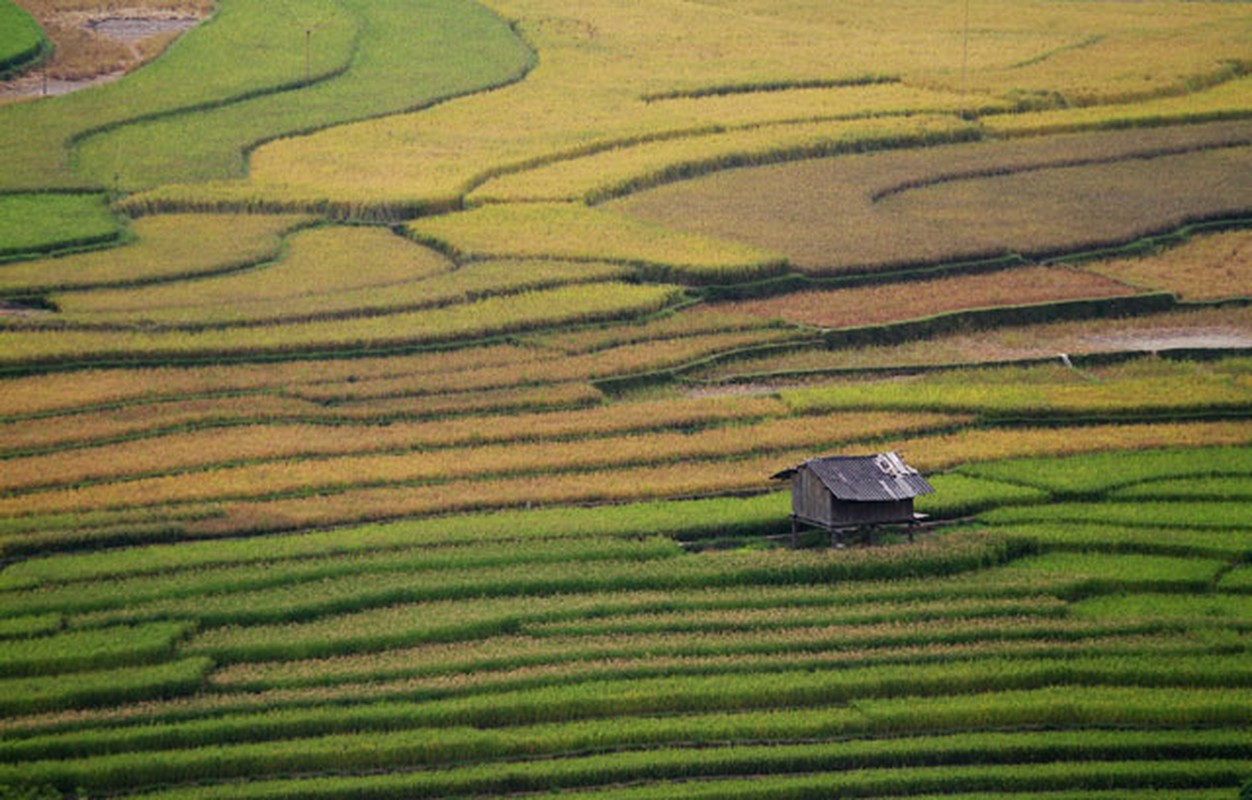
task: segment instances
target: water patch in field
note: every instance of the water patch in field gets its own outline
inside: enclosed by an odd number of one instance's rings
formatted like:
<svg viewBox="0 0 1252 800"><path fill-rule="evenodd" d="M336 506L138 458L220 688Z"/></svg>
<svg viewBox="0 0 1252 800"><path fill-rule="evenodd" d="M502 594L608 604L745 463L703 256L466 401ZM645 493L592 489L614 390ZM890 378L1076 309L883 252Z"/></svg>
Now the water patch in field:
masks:
<svg viewBox="0 0 1252 800"><path fill-rule="evenodd" d="M1252 348L1252 334L1232 329L1219 330L1165 331L1150 333L1132 333L1092 337L1086 337L1084 341L1104 349L1115 350L1139 350L1153 352L1175 349L1219 349Z"/></svg>
<svg viewBox="0 0 1252 800"><path fill-rule="evenodd" d="M195 17L112 16L88 21L86 27L100 34L128 43L135 43L159 34L184 31L196 25L200 20Z"/></svg>

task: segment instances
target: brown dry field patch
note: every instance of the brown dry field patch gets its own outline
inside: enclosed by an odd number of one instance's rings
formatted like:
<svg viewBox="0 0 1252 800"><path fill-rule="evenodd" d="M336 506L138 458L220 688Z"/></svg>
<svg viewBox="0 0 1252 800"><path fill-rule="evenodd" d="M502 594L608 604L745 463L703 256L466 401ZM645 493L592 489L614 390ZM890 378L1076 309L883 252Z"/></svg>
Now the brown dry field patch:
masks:
<svg viewBox="0 0 1252 800"><path fill-rule="evenodd" d="M1172 292L1182 300L1205 301L1252 297L1252 230L1234 230L1197 238L1162 253L1136 258L1117 259L1084 265L1085 269L1124 282L1149 289Z"/></svg>
<svg viewBox="0 0 1252 800"><path fill-rule="evenodd" d="M810 350L724 364L689 375L693 378L716 381L760 374L852 369L905 368L958 364L989 363L1057 357L1063 352L1069 355L1129 351L1152 352L1173 349L1252 348L1252 307L1193 309L1125 319L1071 321L965 332L895 345L862 347L837 350Z"/></svg>
<svg viewBox="0 0 1252 800"><path fill-rule="evenodd" d="M124 0L120 2L105 0L16 0L17 4L32 14L54 46L53 54L44 64L26 75L0 85L0 101L42 95L46 86L48 94L61 94L124 75L156 57L185 30L210 14L215 6L213 0Z"/></svg>
<svg viewBox="0 0 1252 800"><path fill-rule="evenodd" d="M1079 299L1124 296L1137 293L1136 289L1102 276L1059 267L1031 267L1015 270L843 289L801 292L768 298L732 302L718 308L732 313L754 315L829 328L837 328L881 324L963 310Z"/></svg>
<svg viewBox="0 0 1252 800"><path fill-rule="evenodd" d="M660 187L607 204L619 212L686 231L740 241L787 255L796 267L814 274L877 270L915 264L968 260L1014 252L1036 255L1078 251L1126 241L1179 226L1196 218L1246 214L1252 207L1247 165L1252 157L1252 121L1054 136L1043 139L989 142L840 157L726 171L687 182Z"/></svg>

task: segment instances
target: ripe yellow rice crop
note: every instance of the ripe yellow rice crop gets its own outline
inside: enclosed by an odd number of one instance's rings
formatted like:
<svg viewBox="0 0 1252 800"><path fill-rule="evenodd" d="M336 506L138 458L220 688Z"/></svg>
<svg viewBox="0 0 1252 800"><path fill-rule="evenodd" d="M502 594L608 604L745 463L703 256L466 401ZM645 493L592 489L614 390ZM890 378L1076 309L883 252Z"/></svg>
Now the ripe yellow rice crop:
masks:
<svg viewBox="0 0 1252 800"><path fill-rule="evenodd" d="M380 418L436 418L460 415L488 414L582 408L600 403L605 397L595 386L580 382L565 382L446 394L390 397L381 399L346 402L332 407L331 417L337 419L376 420Z"/></svg>
<svg viewBox="0 0 1252 800"><path fill-rule="evenodd" d="M197 472L44 492L0 499L0 513L28 513L58 509L87 509L210 501L394 483L446 481L478 475L600 469L609 466L655 463L665 464L680 459L707 459L873 438L914 430L951 427L962 418L931 414L881 414L871 412L768 420L753 424L713 428L695 433L643 433L612 436L585 447L572 447L566 442L509 443L412 452L353 455L307 460L289 460L214 469L210 481ZM78 468L126 475L133 455L123 445L117 466L110 467L107 462ZM264 441L237 446L264 452ZM29 460L35 462L57 461L56 456Z"/></svg>
<svg viewBox="0 0 1252 800"><path fill-rule="evenodd" d="M952 117L910 116L863 120L802 122L766 125L644 142L554 163L492 179L468 196L471 202L498 202L598 200L673 180L738 165L749 165L829 155L844 151L952 139L970 130L966 124ZM948 98L949 106L958 98Z"/></svg>
<svg viewBox="0 0 1252 800"><path fill-rule="evenodd" d="M337 298L330 297L372 288L396 291L403 285L421 281L451 269L453 265L438 254L415 245L384 229L325 227L292 235L281 259L265 267L202 280L131 289L68 294L55 299L63 313L73 321L185 323L210 322L251 317L260 309L273 309L276 314L310 313L327 308L334 310Z"/></svg>
<svg viewBox="0 0 1252 800"><path fill-rule="evenodd" d="M184 432L45 455L8 459L0 484L0 491L27 485L73 484L87 480L166 472L208 465L307 456L327 456L464 445L482 442L513 442L595 436L635 430L670 430L759 417L786 415L786 407L774 398L719 398L664 400L554 413L538 413L374 425L356 424L322 425L279 423Z"/></svg>
<svg viewBox="0 0 1252 800"><path fill-rule="evenodd" d="M1083 264L1084 269L1136 286L1172 292L1183 300L1202 301L1252 297L1252 230L1237 230L1198 237L1186 243L1157 254L1135 258L1117 259Z"/></svg>
<svg viewBox="0 0 1252 800"><path fill-rule="evenodd" d="M282 235L308 222L307 218L294 216L166 215L137 220L132 227L137 240L129 246L59 258L25 262L6 267L0 275L0 293L39 292L58 289L131 284L209 274L260 263L278 255Z"/></svg>
<svg viewBox="0 0 1252 800"><path fill-rule="evenodd" d="M639 0L625 6L605 0L587 0L574 11L557 0L492 0L488 5L512 21L540 54L538 66L521 83L415 113L349 125L264 145L253 154L249 181L177 189L168 196L195 201L315 203L331 199L354 203L423 202L446 206L491 176L608 147L708 129L740 114L778 121L808 118L813 93L793 92L746 99L738 113L734 102L648 102L651 96L677 92L712 95L749 88L803 88L893 75L904 80L898 98L871 106L901 112L933 106L917 88L952 93L968 88L972 108L1003 99L1028 106L1102 102L1180 91L1187 85L1206 85L1230 75L1230 65L1246 59L1246 10L1237 4L1143 2L1100 9L1032 0L1009 7L985 0L970 3L970 36L966 37L961 10L939 0L840 9L838 15L814 2L686 4L673 0Z"/></svg>
<svg viewBox="0 0 1252 800"><path fill-rule="evenodd" d="M552 204L492 205L457 214L417 220L406 227L419 240L434 242L462 256L508 258L545 258L616 261L656 268L693 280L739 280L778 271L781 267L781 258L752 246L720 241L704 236L680 233L652 223L638 221L622 215L577 204L558 203Z"/></svg>
<svg viewBox="0 0 1252 800"><path fill-rule="evenodd" d="M223 516L187 524L196 535L220 535L238 532L318 526L479 509L602 502L618 502L776 489L769 476L781 469L814 456L810 448L728 460L693 460L681 464L584 471L557 475L534 475L460 481L417 487L362 488L335 494L265 501L219 503ZM1029 455L1063 455L1119 449L1252 443L1252 429L1247 422L1114 425L1030 430L968 430L952 435L881 440L873 449L897 449L920 469L931 471L974 461ZM865 445L842 449L848 453L862 453Z"/></svg>
<svg viewBox="0 0 1252 800"><path fill-rule="evenodd" d="M981 122L988 131L1003 135L1031 135L1089 129L1194 122L1232 118L1245 118L1252 114L1252 78L1244 77L1231 80L1201 91L1188 91L1169 96L1126 104L1100 105L1044 111L989 115Z"/></svg>
<svg viewBox="0 0 1252 800"><path fill-rule="evenodd" d="M436 393L462 393L495 388L561 381L578 381L676 367L723 352L754 345L785 341L795 334L784 329L760 329L734 333L714 334L647 341L566 357L550 351L536 349L526 353L514 363L467 368L462 371L392 377L366 381L326 382L322 384L292 389L292 394L310 400L325 402L344 402L410 395L428 395Z"/></svg>
<svg viewBox="0 0 1252 800"><path fill-rule="evenodd" d="M801 292L771 298L722 303L716 308L736 314L749 314L830 328L851 327L920 318L952 311L1010 305L1022 305L1083 298L1112 297L1135 294L1137 290L1122 283L1066 268L1032 267L985 274L966 275L854 288Z"/></svg>
<svg viewBox="0 0 1252 800"><path fill-rule="evenodd" d="M274 353L318 349L358 349L364 346L392 346L451 341L544 327L560 323L576 323L633 316L660 309L676 300L679 292L671 286L607 283L561 288L493 298L431 310L333 321L294 323L264 327L163 332L127 331L10 331L0 335L0 349L9 363L76 360L103 357L139 357L161 359L173 356Z"/></svg>
<svg viewBox="0 0 1252 800"><path fill-rule="evenodd" d="M287 392L297 386L341 383L353 385L386 378L446 373L520 364L547 357L542 351L510 345L498 345L373 358L298 360L261 365L249 364L154 368L144 370L102 369L8 379L5 392L0 392L0 415L37 415L142 403L182 401L208 396L225 397L239 393Z"/></svg>

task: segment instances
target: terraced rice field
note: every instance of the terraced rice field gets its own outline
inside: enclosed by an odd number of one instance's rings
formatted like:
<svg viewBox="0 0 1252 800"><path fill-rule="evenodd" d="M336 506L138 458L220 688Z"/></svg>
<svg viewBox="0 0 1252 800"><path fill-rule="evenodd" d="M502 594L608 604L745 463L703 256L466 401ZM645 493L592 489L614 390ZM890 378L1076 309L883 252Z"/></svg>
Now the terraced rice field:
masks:
<svg viewBox="0 0 1252 800"><path fill-rule="evenodd" d="M1252 364L1247 7L1237 3L948 3L902 0L856 8L814 0L685 2L219 0L209 18L132 76L69 96L0 107L0 654L0 798L595 798L1233 799L1252 790ZM770 476L815 456L892 451L922 471L937 491L916 501L925 524L829 533L793 527L788 487Z"/></svg>

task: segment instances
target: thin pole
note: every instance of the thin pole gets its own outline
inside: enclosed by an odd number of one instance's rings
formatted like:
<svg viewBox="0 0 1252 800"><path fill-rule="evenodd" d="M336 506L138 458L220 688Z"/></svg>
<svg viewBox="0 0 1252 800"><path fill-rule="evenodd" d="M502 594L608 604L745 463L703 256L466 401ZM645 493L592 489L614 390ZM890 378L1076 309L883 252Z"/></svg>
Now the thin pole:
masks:
<svg viewBox="0 0 1252 800"><path fill-rule="evenodd" d="M311 60L310 56L311 44L311 28L305 28L305 78L304 83L307 87L310 81L311 71Z"/></svg>

